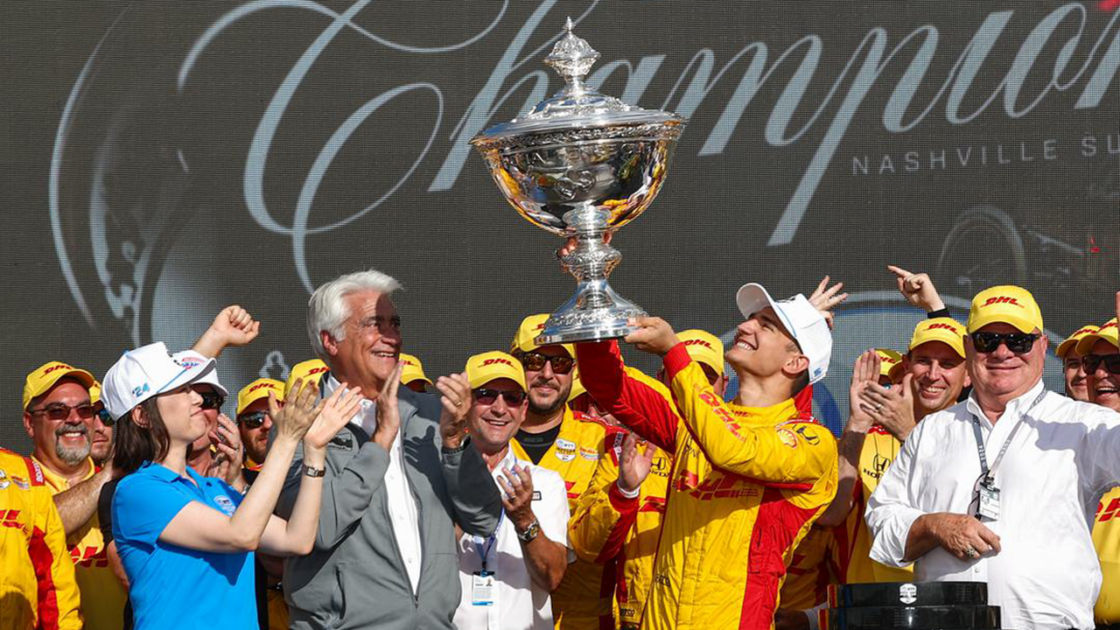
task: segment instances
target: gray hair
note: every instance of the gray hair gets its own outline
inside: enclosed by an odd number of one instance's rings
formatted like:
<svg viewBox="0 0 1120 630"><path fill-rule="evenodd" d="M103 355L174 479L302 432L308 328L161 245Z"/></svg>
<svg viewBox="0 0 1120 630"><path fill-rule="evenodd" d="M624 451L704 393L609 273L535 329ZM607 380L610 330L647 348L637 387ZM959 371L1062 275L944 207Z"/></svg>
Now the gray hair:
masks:
<svg viewBox="0 0 1120 630"><path fill-rule="evenodd" d="M320 332L326 330L335 340L342 341L345 337L344 323L352 315L344 297L357 292L372 291L388 295L401 288L400 282L388 275L372 269L343 275L320 286L314 291L308 303L307 330L312 347L318 357L330 365L329 356L322 343Z"/></svg>

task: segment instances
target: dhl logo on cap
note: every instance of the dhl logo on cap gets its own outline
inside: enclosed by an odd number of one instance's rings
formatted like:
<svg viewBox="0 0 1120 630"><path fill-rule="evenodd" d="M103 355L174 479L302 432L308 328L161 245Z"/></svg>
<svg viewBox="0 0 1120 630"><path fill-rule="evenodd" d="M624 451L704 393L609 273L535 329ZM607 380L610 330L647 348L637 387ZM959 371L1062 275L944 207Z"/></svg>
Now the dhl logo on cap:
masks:
<svg viewBox="0 0 1120 630"><path fill-rule="evenodd" d="M475 355L469 358L466 364L466 371L468 380L472 388L477 388L499 379L507 379L513 381L519 385L523 391L527 389L524 377L524 371L519 362L510 355L499 351L493 351Z"/></svg>
<svg viewBox="0 0 1120 630"><path fill-rule="evenodd" d="M970 310L967 328L968 333L973 333L988 325L996 323L1006 323L1025 333L1031 333L1036 329L1040 331L1044 329L1042 315L1037 303L1030 292L1020 287L1009 285L1003 285L990 288L980 292L973 299Z"/></svg>
<svg viewBox="0 0 1120 630"><path fill-rule="evenodd" d="M889 349L881 348L875 350L880 360L880 376L885 376L893 381L896 370L901 369L903 356L896 351Z"/></svg>
<svg viewBox="0 0 1120 630"><path fill-rule="evenodd" d="M530 352L541 348L535 341L540 331L544 329L550 316L546 314L535 314L527 317L522 321L511 343L510 352ZM575 350L573 344L558 344L568 352L569 356L575 358Z"/></svg>
<svg viewBox="0 0 1120 630"><path fill-rule="evenodd" d="M709 367L717 374L724 374L724 345L717 337L706 331L695 329L689 329L679 333L678 337L692 359Z"/></svg>
<svg viewBox="0 0 1120 630"><path fill-rule="evenodd" d="M320 379L322 374L329 371L329 367L320 359L311 359L297 364L291 368L288 378L284 386L283 393L283 397L286 397L290 390L294 387L295 381L301 379L304 381L316 382Z"/></svg>
<svg viewBox="0 0 1120 630"><path fill-rule="evenodd" d="M960 357L965 358L964 338L966 331L965 326L951 318L944 317L925 320L916 325L910 342L908 346L908 351L912 351L923 344L931 342L941 342L949 345Z"/></svg>
<svg viewBox="0 0 1120 630"><path fill-rule="evenodd" d="M1104 341L1115 346L1120 347L1120 330L1117 326L1117 319L1113 318L1108 322L1102 325L1096 332L1086 335L1077 342L1076 349L1079 355L1089 354L1097 341Z"/></svg>
<svg viewBox="0 0 1120 630"><path fill-rule="evenodd" d="M402 366L401 377L401 384L405 385L418 380L426 383L432 386L432 381L428 378L424 372L421 361L413 355L401 353L397 359Z"/></svg>
<svg viewBox="0 0 1120 630"><path fill-rule="evenodd" d="M266 399L271 391L278 400L284 395L285 383L278 380L267 378L262 378L253 381L239 391L237 404L236 415L241 415L250 404L262 399Z"/></svg>
<svg viewBox="0 0 1120 630"><path fill-rule="evenodd" d="M25 382L22 399L22 408L27 410L32 400L48 392L60 380L67 377L75 379L88 389L93 386L96 380L90 372L72 366L62 362L52 361L42 365L27 375Z"/></svg>

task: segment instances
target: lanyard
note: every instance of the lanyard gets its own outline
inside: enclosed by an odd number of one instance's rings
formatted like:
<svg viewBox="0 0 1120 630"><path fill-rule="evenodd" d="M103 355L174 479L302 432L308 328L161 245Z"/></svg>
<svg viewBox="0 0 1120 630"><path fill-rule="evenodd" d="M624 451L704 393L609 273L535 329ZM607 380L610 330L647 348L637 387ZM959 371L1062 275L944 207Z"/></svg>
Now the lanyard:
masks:
<svg viewBox="0 0 1120 630"><path fill-rule="evenodd" d="M1027 409L1017 420L996 458L989 469L986 456L986 449L981 432L980 421L974 414L972 415L973 427L982 473L981 477L990 481L994 480L995 472L1007 451L1017 431L1022 423L1022 419L1027 416L1044 397L1046 393L1044 389Z"/></svg>
<svg viewBox="0 0 1120 630"><path fill-rule="evenodd" d="M473 537L475 546L481 558L481 568L483 572L487 572L488 558L496 541L496 537L501 527L504 516L504 508L500 514L498 523L493 533L487 539L485 548L482 546L481 537Z"/></svg>

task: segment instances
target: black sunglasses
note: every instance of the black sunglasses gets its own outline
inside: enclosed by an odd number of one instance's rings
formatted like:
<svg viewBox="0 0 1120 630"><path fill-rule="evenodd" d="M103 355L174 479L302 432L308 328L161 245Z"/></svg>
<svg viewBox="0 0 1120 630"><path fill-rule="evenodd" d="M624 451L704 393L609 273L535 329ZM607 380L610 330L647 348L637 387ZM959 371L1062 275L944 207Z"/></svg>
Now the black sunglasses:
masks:
<svg viewBox="0 0 1120 630"><path fill-rule="evenodd" d="M107 427L114 427L115 421L110 413L106 408L102 407L101 409L97 411L97 414L101 423Z"/></svg>
<svg viewBox="0 0 1120 630"><path fill-rule="evenodd" d="M1090 354L1082 357L1082 363L1086 372L1090 374L1096 372L1099 366L1103 363L1107 372L1113 375L1120 375L1120 354L1108 355L1100 355Z"/></svg>
<svg viewBox="0 0 1120 630"><path fill-rule="evenodd" d="M484 405L490 405L494 404L499 396L503 398L507 406L513 407L520 406L525 399L526 395L524 391L506 390L499 390L484 388L475 388L473 392L475 402Z"/></svg>
<svg viewBox="0 0 1120 630"><path fill-rule="evenodd" d="M32 414L43 414L53 421L62 421L68 419L73 411L77 412L78 417L83 420L87 420L93 417L95 413L93 406L88 403L72 406L61 403L53 403L44 407L32 410L27 410Z"/></svg>
<svg viewBox="0 0 1120 630"><path fill-rule="evenodd" d="M263 411L257 411L259 412L247 413L238 417L238 424L249 429L256 429L262 427L268 412Z"/></svg>
<svg viewBox="0 0 1120 630"><path fill-rule="evenodd" d="M226 399L216 392L198 392L202 398L201 409L206 410L220 410Z"/></svg>
<svg viewBox="0 0 1120 630"><path fill-rule="evenodd" d="M550 363L554 373L563 375L569 373L575 365L575 358L564 356L551 356L543 354L539 352L531 351L533 352L520 352L514 355L522 364L525 369L532 371L539 371L543 369L546 363Z"/></svg>
<svg viewBox="0 0 1120 630"><path fill-rule="evenodd" d="M1037 334L1021 333L1008 333L976 332L971 335L975 349L983 353L995 352L1000 345L1006 345L1009 351L1016 354L1022 354L1030 352L1034 343L1041 336Z"/></svg>

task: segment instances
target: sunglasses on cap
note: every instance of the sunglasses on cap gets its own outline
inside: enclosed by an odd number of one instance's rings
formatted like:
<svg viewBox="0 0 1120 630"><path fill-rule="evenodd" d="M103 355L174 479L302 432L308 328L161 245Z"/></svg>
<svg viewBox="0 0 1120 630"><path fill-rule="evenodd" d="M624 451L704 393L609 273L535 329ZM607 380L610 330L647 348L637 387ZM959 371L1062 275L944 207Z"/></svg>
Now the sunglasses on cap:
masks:
<svg viewBox="0 0 1120 630"><path fill-rule="evenodd" d="M984 353L995 352L1000 345L1006 345L1009 351L1016 354L1024 354L1030 352L1035 342L1041 335L1030 333L1010 333L977 332L970 335L977 351Z"/></svg>
<svg viewBox="0 0 1120 630"><path fill-rule="evenodd" d="M262 426L268 414L266 411L257 411L259 412L247 413L238 417L238 424L249 429L256 429Z"/></svg>
<svg viewBox="0 0 1120 630"><path fill-rule="evenodd" d="M202 398L201 409L206 410L220 410L226 399L216 392L198 392Z"/></svg>
<svg viewBox="0 0 1120 630"><path fill-rule="evenodd" d="M72 412L76 412L78 416L81 420L87 420L91 418L96 414L94 408L91 403L86 403L75 406L67 405L63 403L53 403L38 409L29 409L28 412L34 415L41 414L46 415L49 420L56 421L64 421L71 417Z"/></svg>
<svg viewBox="0 0 1120 630"><path fill-rule="evenodd" d="M1108 355L1100 355L1090 354L1082 357L1082 363L1086 372L1090 374L1096 372L1099 366L1104 365L1107 372L1113 375L1120 375L1120 354Z"/></svg>
<svg viewBox="0 0 1120 630"><path fill-rule="evenodd" d="M564 356L550 356L538 352L532 351L518 353L514 355L522 364L526 370L535 371L543 370L546 363L550 363L553 372L560 375L568 374L572 369L575 364L575 358Z"/></svg>
<svg viewBox="0 0 1120 630"><path fill-rule="evenodd" d="M477 388L473 390L474 401L479 404L486 405L490 405L494 404L499 396L503 398L506 405L512 407L520 406L524 401L526 396L525 392L517 390L498 390L486 388Z"/></svg>

